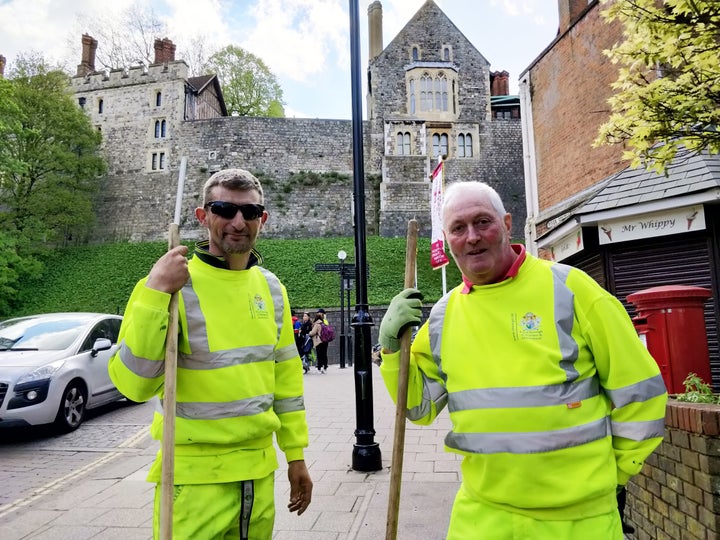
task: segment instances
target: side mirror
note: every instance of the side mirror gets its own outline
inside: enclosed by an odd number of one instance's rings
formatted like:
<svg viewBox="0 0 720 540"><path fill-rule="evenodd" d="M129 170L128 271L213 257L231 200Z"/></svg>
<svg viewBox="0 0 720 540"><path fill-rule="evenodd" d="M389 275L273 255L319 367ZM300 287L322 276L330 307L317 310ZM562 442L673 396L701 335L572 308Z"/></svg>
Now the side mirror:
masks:
<svg viewBox="0 0 720 540"><path fill-rule="evenodd" d="M110 349L112 345L111 340L106 338L99 338L95 340L93 347L91 351L91 356L93 357L97 356L98 352Z"/></svg>

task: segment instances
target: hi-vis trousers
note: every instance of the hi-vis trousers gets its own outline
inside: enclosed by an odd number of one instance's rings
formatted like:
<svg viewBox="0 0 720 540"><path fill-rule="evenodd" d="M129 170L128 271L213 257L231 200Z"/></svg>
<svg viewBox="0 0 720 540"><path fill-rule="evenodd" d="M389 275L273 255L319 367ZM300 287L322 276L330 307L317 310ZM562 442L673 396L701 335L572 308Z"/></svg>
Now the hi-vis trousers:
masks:
<svg viewBox="0 0 720 540"><path fill-rule="evenodd" d="M174 492L172 536L174 540L271 540L275 518L274 496L274 474L271 473L263 479L217 484L197 484L175 485ZM155 489L153 525L153 536L155 540L160 539L160 499L161 487L159 483Z"/></svg>
<svg viewBox="0 0 720 540"><path fill-rule="evenodd" d="M539 520L523 515L495 508L468 497L461 486L456 496L452 510L447 540L623 540L622 524L618 510L606 514L578 520L568 521Z"/></svg>

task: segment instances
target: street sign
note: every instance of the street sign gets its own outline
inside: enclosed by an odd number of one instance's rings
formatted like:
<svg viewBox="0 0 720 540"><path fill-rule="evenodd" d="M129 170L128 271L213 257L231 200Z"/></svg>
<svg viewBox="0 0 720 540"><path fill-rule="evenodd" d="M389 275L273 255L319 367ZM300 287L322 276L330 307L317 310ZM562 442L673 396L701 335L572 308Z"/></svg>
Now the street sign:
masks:
<svg viewBox="0 0 720 540"><path fill-rule="evenodd" d="M320 272L341 272L343 278L355 278L356 268L354 263L343 264L335 263L316 263L314 266L315 271ZM366 276L369 277L369 265L366 265Z"/></svg>
<svg viewBox="0 0 720 540"><path fill-rule="evenodd" d="M338 263L332 263L328 264L322 263L316 263L314 267L315 271L339 272L342 266ZM344 266L349 266L348 264Z"/></svg>

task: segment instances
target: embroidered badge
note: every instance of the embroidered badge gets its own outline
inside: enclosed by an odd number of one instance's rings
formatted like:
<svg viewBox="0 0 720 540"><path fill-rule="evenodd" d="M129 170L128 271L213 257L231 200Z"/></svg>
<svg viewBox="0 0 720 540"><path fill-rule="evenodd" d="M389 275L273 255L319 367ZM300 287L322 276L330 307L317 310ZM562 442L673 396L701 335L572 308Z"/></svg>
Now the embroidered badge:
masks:
<svg viewBox="0 0 720 540"><path fill-rule="evenodd" d="M537 340L542 339L541 318L533 313L528 311L518 322L518 339L524 339Z"/></svg>
<svg viewBox="0 0 720 540"><path fill-rule="evenodd" d="M253 308L252 310L253 314L253 318L260 319L264 319L268 318L269 314L267 310L265 301L260 294L256 294L253 298Z"/></svg>

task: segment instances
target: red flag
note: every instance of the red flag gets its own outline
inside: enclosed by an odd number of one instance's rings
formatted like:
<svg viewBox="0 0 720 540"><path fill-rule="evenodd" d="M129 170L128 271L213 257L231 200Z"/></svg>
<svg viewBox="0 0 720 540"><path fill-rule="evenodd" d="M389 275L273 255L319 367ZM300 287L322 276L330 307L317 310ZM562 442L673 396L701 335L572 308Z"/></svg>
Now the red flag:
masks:
<svg viewBox="0 0 720 540"><path fill-rule="evenodd" d="M430 261L433 269L441 268L450 262L444 250L444 238L442 232L442 214L443 192L443 162L441 157L438 164L432 174L431 211L431 222L432 226L431 239L431 248Z"/></svg>

